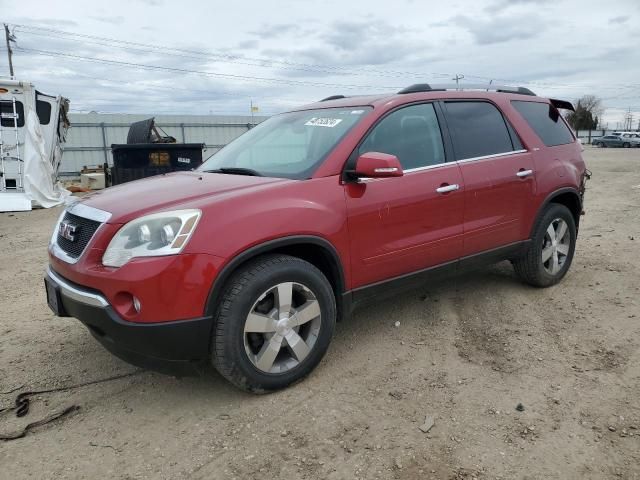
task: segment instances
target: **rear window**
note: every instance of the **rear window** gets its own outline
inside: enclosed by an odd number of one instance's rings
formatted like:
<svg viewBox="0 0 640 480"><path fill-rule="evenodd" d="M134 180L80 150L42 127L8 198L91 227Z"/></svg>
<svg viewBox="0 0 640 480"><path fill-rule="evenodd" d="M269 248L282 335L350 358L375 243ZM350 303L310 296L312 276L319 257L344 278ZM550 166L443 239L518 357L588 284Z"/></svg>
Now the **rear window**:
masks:
<svg viewBox="0 0 640 480"><path fill-rule="evenodd" d="M574 139L569 129L560 116L556 108L549 104L544 103L520 101L511 101L513 106L524 118L540 138L547 147L572 143Z"/></svg>
<svg viewBox="0 0 640 480"><path fill-rule="evenodd" d="M499 110L492 103L473 101L452 101L445 102L448 127L452 134L456 159L460 160L511 152L523 148L519 140L513 131L513 140L506 122Z"/></svg>
<svg viewBox="0 0 640 480"><path fill-rule="evenodd" d="M0 123L2 127L14 127L13 108L13 101L0 101ZM18 121L17 123L18 127L23 127L25 119L24 114L24 107L22 102L16 100L16 112L18 116Z"/></svg>

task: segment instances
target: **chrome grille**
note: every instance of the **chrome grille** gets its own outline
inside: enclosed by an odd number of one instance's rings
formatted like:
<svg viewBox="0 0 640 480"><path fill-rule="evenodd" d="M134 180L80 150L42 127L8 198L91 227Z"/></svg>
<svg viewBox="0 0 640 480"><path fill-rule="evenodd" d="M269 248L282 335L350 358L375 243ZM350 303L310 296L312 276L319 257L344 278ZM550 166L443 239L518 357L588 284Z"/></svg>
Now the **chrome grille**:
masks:
<svg viewBox="0 0 640 480"><path fill-rule="evenodd" d="M58 233L56 240L58 247L69 256L76 259L80 256L91 239L101 224L101 222L85 218L66 212L63 218L63 222L68 222L76 226L75 237L73 241L69 240Z"/></svg>

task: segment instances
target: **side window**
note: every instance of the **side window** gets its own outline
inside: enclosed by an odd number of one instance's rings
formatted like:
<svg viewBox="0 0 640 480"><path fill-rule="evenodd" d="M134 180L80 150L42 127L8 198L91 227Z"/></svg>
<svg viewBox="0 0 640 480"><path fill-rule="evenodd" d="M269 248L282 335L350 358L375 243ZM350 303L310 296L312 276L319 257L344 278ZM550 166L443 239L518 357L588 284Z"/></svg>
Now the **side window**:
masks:
<svg viewBox="0 0 640 480"><path fill-rule="evenodd" d="M14 127L14 120L11 116L13 115L13 101L0 101L0 123L2 127ZM23 103L19 101L16 101L16 112L18 116L18 127L23 127L25 122L24 109Z"/></svg>
<svg viewBox="0 0 640 480"><path fill-rule="evenodd" d="M393 112L381 120L369 134L358 150L358 154L375 151L395 155L399 160L404 170L417 168L444 163L445 157L441 132L433 104L420 104L405 107Z"/></svg>
<svg viewBox="0 0 640 480"><path fill-rule="evenodd" d="M523 150L524 148L517 134L512 126L509 121L505 119L509 131L510 137L511 135L512 145L514 150Z"/></svg>
<svg viewBox="0 0 640 480"><path fill-rule="evenodd" d="M36 111L41 125L47 125L50 124L52 107L50 103L40 100L36 100Z"/></svg>
<svg viewBox="0 0 640 480"><path fill-rule="evenodd" d="M569 129L558 112L552 105L545 103L521 101L511 101L513 107L522 115L546 146L554 146L573 143L574 139Z"/></svg>
<svg viewBox="0 0 640 480"><path fill-rule="evenodd" d="M477 101L457 101L453 102L445 102L448 126L453 138L456 159L460 160L496 154L505 153L523 148L517 136L513 131L514 141L516 143L515 149L506 123L500 111L492 103Z"/></svg>

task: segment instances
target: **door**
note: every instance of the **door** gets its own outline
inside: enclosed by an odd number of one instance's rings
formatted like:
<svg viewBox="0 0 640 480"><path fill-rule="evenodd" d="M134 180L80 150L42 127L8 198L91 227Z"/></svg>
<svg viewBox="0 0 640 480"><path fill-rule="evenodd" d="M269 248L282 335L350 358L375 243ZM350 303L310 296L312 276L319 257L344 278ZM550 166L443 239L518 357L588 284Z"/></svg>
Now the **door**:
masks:
<svg viewBox="0 0 640 480"><path fill-rule="evenodd" d="M364 180L345 184L349 231L351 240L352 276L355 288L457 260L462 250L464 184L459 166L454 162L446 162L440 126L433 103L426 103L404 107L394 111L382 119L366 137L354 156L373 151L396 155L405 171L402 177Z"/></svg>
<svg viewBox="0 0 640 480"><path fill-rule="evenodd" d="M450 131L456 158L460 166L465 187L464 239L463 256L468 256L523 240L529 236L526 230L529 210L535 191L535 173L531 153L524 149L514 130L494 104L484 101L446 101L444 105L447 124Z"/></svg>

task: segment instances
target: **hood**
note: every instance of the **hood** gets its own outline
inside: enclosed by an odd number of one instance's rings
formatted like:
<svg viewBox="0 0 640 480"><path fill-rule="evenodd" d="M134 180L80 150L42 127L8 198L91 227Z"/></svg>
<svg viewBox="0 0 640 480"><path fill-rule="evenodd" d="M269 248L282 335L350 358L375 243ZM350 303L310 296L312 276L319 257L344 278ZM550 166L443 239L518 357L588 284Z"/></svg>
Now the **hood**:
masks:
<svg viewBox="0 0 640 480"><path fill-rule="evenodd" d="M286 179L198 172L175 172L170 174L160 175L112 187L92 193L83 198L82 203L112 213L109 223L125 223L142 215L158 211L186 208L198 208L201 202L242 192L244 194L254 190L260 190L269 185L294 181Z"/></svg>

